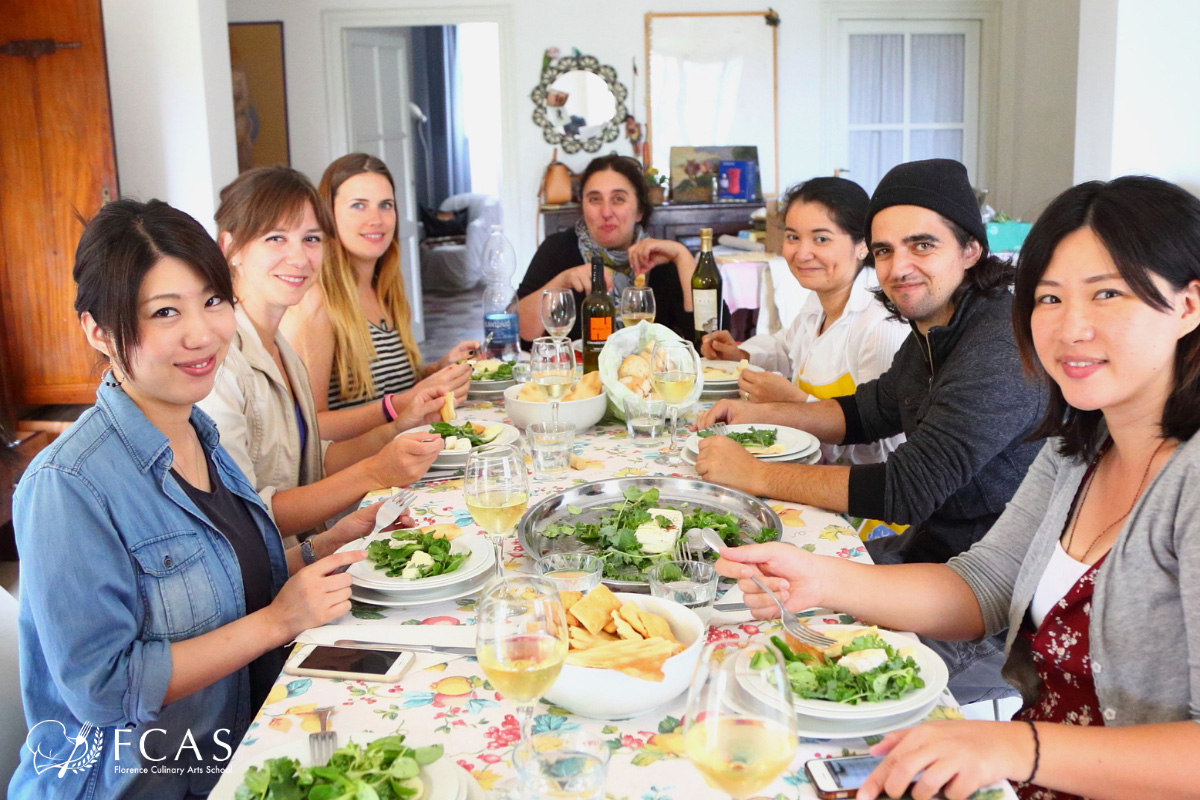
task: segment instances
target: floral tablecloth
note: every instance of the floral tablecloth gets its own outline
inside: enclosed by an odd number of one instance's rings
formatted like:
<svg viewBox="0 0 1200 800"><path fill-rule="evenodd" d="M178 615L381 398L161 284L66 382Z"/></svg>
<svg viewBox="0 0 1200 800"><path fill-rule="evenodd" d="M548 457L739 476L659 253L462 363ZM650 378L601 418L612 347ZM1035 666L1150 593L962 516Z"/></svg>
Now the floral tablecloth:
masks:
<svg viewBox="0 0 1200 800"><path fill-rule="evenodd" d="M320 729L313 709L324 705L337 707L330 723L341 739L362 742L400 731L412 746L442 743L446 756L468 771L486 791L512 775L511 754L520 734L515 709L490 686L474 658L426 656L396 684L281 676L210 797L231 799L246 769L270 751ZM584 728L609 740L612 750L605 795L613 800L721 800L728 796L709 787L681 753L681 719L686 698L682 695L642 718L616 722L593 721L545 704L539 706L534 723L535 732ZM608 420L576 437L574 451L590 462L585 470L573 470L557 480L532 480L530 505L546 495L573 485L613 477L665 475L697 477L687 464L673 471L651 462L659 452L632 446L620 424ZM808 506L771 502L784 525L783 538L815 553L868 561L860 539L842 516ZM470 598L416 608L383 608L355 603L349 615L332 623L362 625L362 640L371 640L371 627L389 625L473 625L475 602ZM461 491L461 477L421 485L412 512L421 525L451 522L465 529L466 535L483 535L466 510ZM810 758L864 752L873 740L859 739L830 741L801 740L798 754L787 772L761 795L770 798L815 798L802 766ZM754 637L777 632L778 622L755 622L748 613L717 613L713 616L707 640L722 642L726 648L745 648ZM465 417L480 422L506 421L502 407L485 401L465 406ZM514 539L506 548L505 569L528 572L530 563ZM961 717L948 691L930 718ZM995 800L1016 795L1006 786L976 793L976 800ZM830 614L830 622L851 622L850 618Z"/></svg>

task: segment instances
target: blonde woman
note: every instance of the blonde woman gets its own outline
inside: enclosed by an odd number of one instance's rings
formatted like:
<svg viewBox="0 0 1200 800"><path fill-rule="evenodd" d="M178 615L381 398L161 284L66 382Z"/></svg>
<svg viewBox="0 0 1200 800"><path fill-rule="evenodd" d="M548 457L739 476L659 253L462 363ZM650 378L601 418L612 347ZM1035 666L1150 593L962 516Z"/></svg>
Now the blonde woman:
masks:
<svg viewBox="0 0 1200 800"><path fill-rule="evenodd" d="M384 422L394 421L404 405L417 401L414 389L433 390L439 395L453 391L457 400L465 398L472 367L459 362L473 354L478 342L462 341L437 363L424 365L410 327L410 309L399 267L394 180L382 160L359 152L336 159L325 171L319 187L321 198L332 210L336 235L326 247L319 285L284 316L280 329L307 366L323 435L337 442L357 436Z"/></svg>

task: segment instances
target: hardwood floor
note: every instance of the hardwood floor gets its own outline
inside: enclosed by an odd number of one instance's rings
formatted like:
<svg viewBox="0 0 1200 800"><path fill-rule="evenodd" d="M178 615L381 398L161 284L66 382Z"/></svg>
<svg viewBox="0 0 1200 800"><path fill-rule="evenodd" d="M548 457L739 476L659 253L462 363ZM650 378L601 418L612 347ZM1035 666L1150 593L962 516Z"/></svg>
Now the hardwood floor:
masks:
<svg viewBox="0 0 1200 800"><path fill-rule="evenodd" d="M426 290L423 299L426 338L421 345L422 357L427 364L439 359L453 348L459 341L470 340L481 341L483 336L483 312L482 305L483 285L473 289L451 294L434 294Z"/></svg>

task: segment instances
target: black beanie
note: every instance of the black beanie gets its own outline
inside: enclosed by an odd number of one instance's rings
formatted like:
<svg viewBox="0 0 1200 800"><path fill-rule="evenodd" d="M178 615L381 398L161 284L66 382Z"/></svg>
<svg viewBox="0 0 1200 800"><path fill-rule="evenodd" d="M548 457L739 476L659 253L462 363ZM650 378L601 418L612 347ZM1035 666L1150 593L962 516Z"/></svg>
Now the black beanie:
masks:
<svg viewBox="0 0 1200 800"><path fill-rule="evenodd" d="M871 226L874 216L880 211L890 206L909 205L930 209L958 225L979 242L987 253L986 228L965 167L962 163L949 159L930 159L899 164L890 170L877 185L869 203L864 232L868 245L871 241Z"/></svg>

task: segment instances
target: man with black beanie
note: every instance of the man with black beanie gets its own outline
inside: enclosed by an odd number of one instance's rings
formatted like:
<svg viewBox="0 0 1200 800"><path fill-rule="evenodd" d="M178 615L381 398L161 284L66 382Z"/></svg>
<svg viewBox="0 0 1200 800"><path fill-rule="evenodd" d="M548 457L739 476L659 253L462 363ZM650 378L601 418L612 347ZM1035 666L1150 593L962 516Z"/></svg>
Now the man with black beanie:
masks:
<svg viewBox="0 0 1200 800"><path fill-rule="evenodd" d="M868 541L866 546L876 563L944 562L982 538L1004 509L1041 446L1026 440L1043 415L1046 398L1042 385L1025 379L1010 324L1012 267L988 253L986 233L965 167L955 160L935 159L900 164L887 173L875 190L868 209L866 237L887 308L910 323L913 332L897 352L890 369L878 379L859 386L852 395L817 402L760 404L744 401L721 400L701 420L702 427L717 422L782 424L808 431L827 443L858 444L905 433L906 441L883 464L810 466L759 461L726 437L702 438L696 468L704 478L759 495L811 504L859 517L909 525L904 534ZM938 648L951 669L951 688L962 704L1010 694L999 674L1003 641L948 643Z"/></svg>

